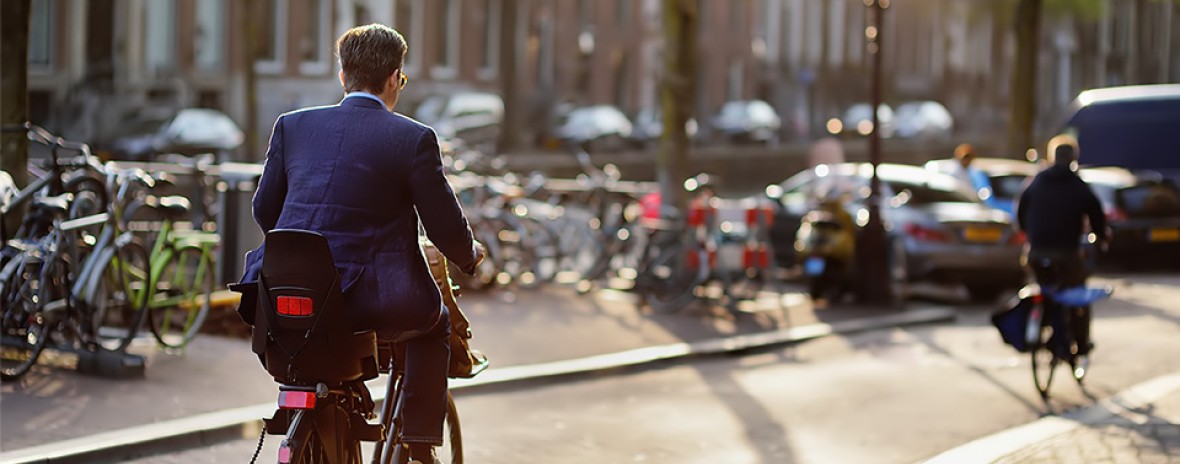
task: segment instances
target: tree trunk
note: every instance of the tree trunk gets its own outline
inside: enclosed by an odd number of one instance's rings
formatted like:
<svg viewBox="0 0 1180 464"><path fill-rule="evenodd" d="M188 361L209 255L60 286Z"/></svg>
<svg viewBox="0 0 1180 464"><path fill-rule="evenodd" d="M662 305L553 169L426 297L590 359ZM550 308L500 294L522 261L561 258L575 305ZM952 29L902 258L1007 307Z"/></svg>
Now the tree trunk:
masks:
<svg viewBox="0 0 1180 464"><path fill-rule="evenodd" d="M664 23L664 59L665 71L660 84L661 89L663 126L660 148L657 159L657 176L660 186L663 204L685 210L687 204L687 195L682 185L687 176L689 157L688 137L685 128L688 118L695 104L696 86L698 13L695 0L662 0Z"/></svg>
<svg viewBox="0 0 1180 464"><path fill-rule="evenodd" d="M1035 146L1034 130L1037 107L1036 93L1040 39L1040 25L1043 8L1043 0L1020 0L1016 17L1017 57L1012 77L1011 112L1009 131L1009 145L1011 153L1022 153Z"/></svg>
<svg viewBox="0 0 1180 464"><path fill-rule="evenodd" d="M517 47L516 41L517 33L518 0L502 0L500 16L499 72L504 108L504 114L497 149L497 153L504 153L518 147L519 143L519 132L520 109L517 78Z"/></svg>
<svg viewBox="0 0 1180 464"><path fill-rule="evenodd" d="M20 125L28 121L27 76L28 31L30 12L30 0L0 0L0 125ZM27 153L28 141L24 131L0 133L0 169L9 173L20 188L27 184ZM9 223L0 228L13 231L19 224L19 214L12 214Z"/></svg>

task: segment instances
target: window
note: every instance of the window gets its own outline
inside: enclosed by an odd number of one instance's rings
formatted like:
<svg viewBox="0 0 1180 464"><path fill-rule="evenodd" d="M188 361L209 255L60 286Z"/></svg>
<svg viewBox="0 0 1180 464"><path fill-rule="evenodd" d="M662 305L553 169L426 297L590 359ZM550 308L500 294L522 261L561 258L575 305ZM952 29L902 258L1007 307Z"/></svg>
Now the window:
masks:
<svg viewBox="0 0 1180 464"><path fill-rule="evenodd" d="M352 3L354 23L357 25L365 25L370 24L373 22L371 13L368 7L359 3Z"/></svg>
<svg viewBox="0 0 1180 464"><path fill-rule="evenodd" d="M438 58L434 67L431 71L432 77L443 79L455 78L457 71L457 64L459 52L460 30L458 0L443 0L437 3L440 9L436 17L434 27L436 35L434 43L437 47Z"/></svg>
<svg viewBox="0 0 1180 464"><path fill-rule="evenodd" d="M328 0L304 0L305 16L305 32L301 34L300 49L301 57L300 72L304 74L327 74L330 70L328 54L332 38L330 36L330 22L331 14Z"/></svg>
<svg viewBox="0 0 1180 464"><path fill-rule="evenodd" d="M53 5L53 0L32 0L28 33L28 62L31 69L48 69L52 64L53 27L52 29Z"/></svg>
<svg viewBox="0 0 1180 464"><path fill-rule="evenodd" d="M201 71L218 71L222 69L225 46L225 40L226 30L224 21L225 15L224 0L204 0L196 3L196 11L194 39L194 60L197 69Z"/></svg>
<svg viewBox="0 0 1180 464"><path fill-rule="evenodd" d="M579 0L578 7L578 14L579 22L582 30L585 30L593 25L594 12L592 0Z"/></svg>
<svg viewBox="0 0 1180 464"><path fill-rule="evenodd" d="M712 2L708 2L704 0L697 0L696 8L697 12L698 29L701 33L710 29L708 25L710 17L709 10L709 6L715 4Z"/></svg>
<svg viewBox="0 0 1180 464"><path fill-rule="evenodd" d="M494 77L496 70L499 57L499 40L502 9L501 4L501 0L488 0L486 4L483 20L483 37L485 37L483 53L480 62L480 77L487 79Z"/></svg>
<svg viewBox="0 0 1180 464"><path fill-rule="evenodd" d="M146 2L146 58L147 70L152 73L171 70L174 66L174 60L176 55L175 38L175 3L170 2Z"/></svg>
<svg viewBox="0 0 1180 464"><path fill-rule="evenodd" d="M406 61L403 66L407 74L415 74L421 67L422 26L424 6L424 0L396 0L394 11L394 21L395 27L404 37L408 45Z"/></svg>
<svg viewBox="0 0 1180 464"><path fill-rule="evenodd" d="M632 0L618 0L616 6L616 25L621 28L628 27L631 21L632 11L634 5Z"/></svg>
<svg viewBox="0 0 1180 464"><path fill-rule="evenodd" d="M731 9L730 14L730 25L731 31L737 31L742 28L744 11L744 6L745 0L730 0Z"/></svg>
<svg viewBox="0 0 1180 464"><path fill-rule="evenodd" d="M258 37L258 53L256 57L255 68L256 72L265 73L281 73L284 69L286 26L288 0L262 0L257 4L260 9L257 33Z"/></svg>

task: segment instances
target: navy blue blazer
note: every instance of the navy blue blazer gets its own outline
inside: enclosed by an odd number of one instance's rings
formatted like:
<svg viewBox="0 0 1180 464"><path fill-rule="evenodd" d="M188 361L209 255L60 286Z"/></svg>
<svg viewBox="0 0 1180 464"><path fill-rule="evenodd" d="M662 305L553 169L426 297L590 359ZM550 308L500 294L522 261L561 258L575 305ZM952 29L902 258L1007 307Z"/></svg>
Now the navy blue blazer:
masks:
<svg viewBox="0 0 1180 464"><path fill-rule="evenodd" d="M264 233L274 229L299 229L316 231L327 237L339 275L344 298L357 329L390 332L427 329L438 320L442 300L418 243L419 219L430 239L448 259L470 274L476 261L470 227L444 174L436 134L431 128L387 109L373 98L352 95L337 105L304 109L281 115L275 122L263 174L253 199L253 216ZM257 281L261 268L264 245L248 253L242 282Z"/></svg>

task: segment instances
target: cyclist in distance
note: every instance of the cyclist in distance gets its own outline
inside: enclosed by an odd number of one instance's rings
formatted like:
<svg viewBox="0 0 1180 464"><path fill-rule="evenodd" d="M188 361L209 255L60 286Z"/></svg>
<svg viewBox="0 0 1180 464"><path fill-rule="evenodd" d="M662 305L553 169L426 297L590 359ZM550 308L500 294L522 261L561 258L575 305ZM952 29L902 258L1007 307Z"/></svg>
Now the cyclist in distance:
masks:
<svg viewBox="0 0 1180 464"><path fill-rule="evenodd" d="M404 425L401 440L408 444L411 460L430 464L438 461L433 448L442 444L446 398L450 324L448 313L419 245L419 222L440 252L467 274L473 272L486 253L474 240L469 225L446 178L435 130L393 111L408 78L403 70L408 46L401 33L384 25L373 24L351 28L335 42L341 69L339 77L346 95L339 104L298 110L278 116L273 128L263 174L253 200L253 216L264 233L276 229L299 229L319 232L328 241L339 275L344 302L356 330L375 330L380 338L410 333L415 337L406 342ZM258 281L264 254L261 247L248 253L242 282Z"/></svg>
<svg viewBox="0 0 1180 464"><path fill-rule="evenodd" d="M1043 291L1050 286L1062 289L1084 285L1087 276L1082 257L1081 238L1087 220L1101 247L1107 243L1107 223L1101 203L1088 185L1077 175L1078 143L1071 135L1059 135L1048 142L1047 153L1051 166L1037 174L1019 198L1016 211L1018 226L1027 234L1028 244L1026 262ZM1088 306L1072 316L1074 335L1083 367L1093 346L1089 338L1091 311ZM1054 305L1046 309L1052 314L1061 312L1061 307Z"/></svg>

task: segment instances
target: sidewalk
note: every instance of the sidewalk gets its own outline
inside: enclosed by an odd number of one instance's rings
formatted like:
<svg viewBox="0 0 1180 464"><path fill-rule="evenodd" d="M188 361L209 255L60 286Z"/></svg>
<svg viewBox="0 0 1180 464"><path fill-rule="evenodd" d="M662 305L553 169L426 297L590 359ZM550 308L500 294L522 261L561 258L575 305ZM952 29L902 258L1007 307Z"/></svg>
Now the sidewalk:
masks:
<svg viewBox="0 0 1180 464"><path fill-rule="evenodd" d="M984 438L947 452L926 463L983 463L1008 464L1043 463L1051 464L1094 463L1180 463L1180 372L1148 381L1092 406L1058 416L1052 416Z"/></svg>
<svg viewBox="0 0 1180 464"><path fill-rule="evenodd" d="M902 312L869 308L836 308L814 311L802 294L767 295L749 312L735 317L718 308L696 307L678 314L649 314L637 308L631 295L609 289L582 296L567 288L549 288L525 291L471 292L461 298L461 305L472 321L473 345L488 354L494 366L475 380L513 381L532 376L561 375L698 354L705 354L815 337L842 330L864 330L876 327L862 322L895 325L953 319L954 313L946 310ZM129 428L274 402L277 389L243 339L202 335L181 356L157 351L148 339L132 348L148 356L146 379L113 380L80 375L67 368L39 366L18 383L0 386L0 447L11 459L13 451Z"/></svg>

